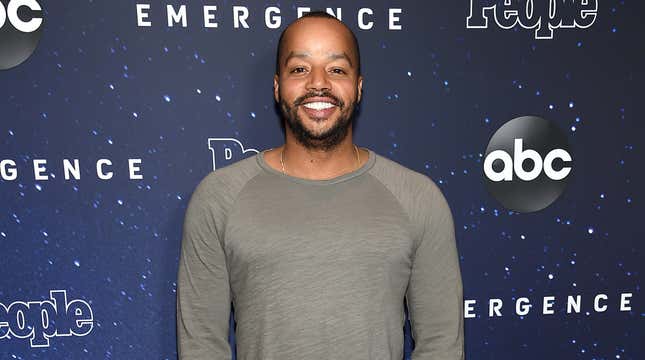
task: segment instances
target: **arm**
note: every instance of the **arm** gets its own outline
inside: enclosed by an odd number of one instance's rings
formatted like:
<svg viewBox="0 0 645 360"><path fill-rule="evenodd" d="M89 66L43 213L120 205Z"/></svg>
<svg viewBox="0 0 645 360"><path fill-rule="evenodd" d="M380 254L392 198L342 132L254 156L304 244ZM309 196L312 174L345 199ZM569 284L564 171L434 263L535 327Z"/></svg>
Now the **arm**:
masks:
<svg viewBox="0 0 645 360"><path fill-rule="evenodd" d="M184 222L177 286L177 331L179 359L199 360L204 359L232 359L232 354L228 339L228 335L231 305L229 278L225 257L216 228L215 214L208 202L214 198L209 196L202 183L196 189L189 202Z"/></svg>
<svg viewBox="0 0 645 360"><path fill-rule="evenodd" d="M423 220L423 231L413 259L412 270L406 296L415 346L411 356L411 360L464 360L463 319L463 291L455 238L454 225L450 209L439 188L431 181L423 195L418 211L424 212L418 217Z"/></svg>

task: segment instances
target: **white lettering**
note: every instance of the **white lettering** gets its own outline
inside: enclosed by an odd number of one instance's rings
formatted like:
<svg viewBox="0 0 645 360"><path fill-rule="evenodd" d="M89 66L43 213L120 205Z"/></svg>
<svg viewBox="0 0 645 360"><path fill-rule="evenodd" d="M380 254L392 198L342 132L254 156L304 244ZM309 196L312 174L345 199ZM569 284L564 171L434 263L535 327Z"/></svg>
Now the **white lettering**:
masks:
<svg viewBox="0 0 645 360"><path fill-rule="evenodd" d="M33 11L42 11L42 9L36 0L10 0L6 12L6 16L8 16L9 22L19 31L25 33L30 33L36 31L42 25L43 19L39 17L34 17L25 22L18 15L18 9L23 6L27 7ZM2 8L2 12L4 15L4 6L0 4L0 8ZM4 18L0 23L0 29L4 23Z"/></svg>
<svg viewBox="0 0 645 360"><path fill-rule="evenodd" d="M336 8L336 10L335 14L331 7L330 9L329 6L327 9L326 7L326 12L331 15L342 21L342 9L340 8Z"/></svg>
<svg viewBox="0 0 645 360"><path fill-rule="evenodd" d="M577 295L574 301L573 296L568 296L567 305L567 313L571 313L573 311L577 312L575 313L580 313L581 309L581 296Z"/></svg>
<svg viewBox="0 0 645 360"><path fill-rule="evenodd" d="M46 170L45 166L47 161L48 160L42 159L34 159L33 161L34 173L35 180L48 180L48 178L47 174L42 175Z"/></svg>
<svg viewBox="0 0 645 360"><path fill-rule="evenodd" d="M525 297L522 297L517 299L516 304L516 313L517 315L524 316L528 314L532 306L529 301L529 299Z"/></svg>
<svg viewBox="0 0 645 360"><path fill-rule="evenodd" d="M297 18L301 18L304 14L309 12L312 10L308 7L298 7L297 10Z"/></svg>
<svg viewBox="0 0 645 360"><path fill-rule="evenodd" d="M570 162L572 158L566 150L562 149L554 149L547 153L544 161L537 151L530 149L523 150L523 138L514 139L513 153L513 157L504 150L494 150L487 155L484 161L484 170L485 174L490 180L495 182L504 181L513 181L513 170L518 178L525 181L530 181L536 179L544 169L545 175L552 180L563 180L570 172L572 167L564 167L558 171L554 170L552 164L555 158L559 158L566 162ZM493 168L493 163L497 160L503 161L503 169L497 173ZM523 165L526 160L533 162L533 168L529 171L524 170Z"/></svg>
<svg viewBox="0 0 645 360"><path fill-rule="evenodd" d="M389 23L388 29L391 30L402 30L402 26L398 23L400 20L399 16L397 16L397 14L401 14L402 10L403 9L397 8L393 8L389 9L389 20L388 25Z"/></svg>
<svg viewBox="0 0 645 360"><path fill-rule="evenodd" d="M173 27L174 23L178 23L181 21L183 27L187 27L186 10L186 5L181 5L177 13L172 5L167 5L167 19L168 27Z"/></svg>
<svg viewBox="0 0 645 360"><path fill-rule="evenodd" d="M514 139L514 170L519 178L525 181L529 181L537 178L542 170L542 159L540 155L537 151L529 149L525 150L522 149L522 139ZM523 164L526 159L530 159L534 164L532 171L525 171L523 168Z"/></svg>
<svg viewBox="0 0 645 360"><path fill-rule="evenodd" d="M3 180L15 180L17 177L17 169L15 168L16 164L13 160L7 159L0 161L0 174ZM7 164L8 165L12 166L9 168L7 168Z"/></svg>
<svg viewBox="0 0 645 360"><path fill-rule="evenodd" d="M277 7L267 7L265 11L265 24L267 28L272 29L276 29L280 27L281 26L281 22L280 9ZM271 15L272 13L277 15Z"/></svg>
<svg viewBox="0 0 645 360"><path fill-rule="evenodd" d="M500 311L501 307L502 309L502 304L503 304L501 299L490 299L489 302L489 317L493 317L495 315L494 314L499 317L503 316L502 315Z"/></svg>
<svg viewBox="0 0 645 360"><path fill-rule="evenodd" d="M63 179L68 180L74 179L79 181L81 177L81 171L80 160L77 158L71 159L65 158L61 160L62 166L61 170ZM0 177L2 180L11 181L18 179L21 171L16 162L12 159L0 159ZM48 160L44 159L32 159L29 166L33 172L33 179L38 181L41 180L45 181L49 180L49 175L54 176L48 169ZM134 180L139 180L144 178L141 169L142 159L138 158L128 159L129 179ZM96 163L97 174L98 178L105 180L112 178L114 174L105 167L113 165L112 161L108 159L99 159Z"/></svg>
<svg viewBox="0 0 645 360"><path fill-rule="evenodd" d="M75 179L80 179L80 168L79 161L78 159L74 159L74 163L73 167L68 159L64 159L63 162L64 172L64 176L66 180L70 180L70 173L72 173L73 174Z"/></svg>
<svg viewBox="0 0 645 360"><path fill-rule="evenodd" d="M111 171L107 173L103 173L103 165L112 165L112 162L108 159L99 159L96 164L96 169L98 178L103 180L107 180L112 178L113 174Z"/></svg>
<svg viewBox="0 0 645 360"><path fill-rule="evenodd" d="M137 20L137 26L142 27L148 27L152 26L150 21L146 21L143 19L147 19L149 15L146 11L145 13L144 10L149 10L151 5L147 4L136 4Z"/></svg>
<svg viewBox="0 0 645 360"><path fill-rule="evenodd" d="M582 309L583 295L568 295L566 298L566 314L563 309L559 313L563 315L568 314L579 314ZM532 307L531 300L527 297L520 297L515 300L515 314L519 316L525 316L529 314ZM490 298L488 301L488 317L503 317L503 300L499 298ZM593 307L593 311L599 313L607 311L609 306L607 305L608 295L604 294L597 294L588 298L593 298L593 306L589 303L590 308ZM552 315L556 313L555 308L556 296L545 296L541 298L542 304L542 315ZM463 302L464 310L464 318L478 318L478 310L477 306L478 300L470 299ZM616 306L620 311L624 312L633 310L631 304L633 293L620 293L620 303L616 302ZM565 301L563 296L562 301L563 307ZM586 315L591 314L586 311Z"/></svg>
<svg viewBox="0 0 645 360"><path fill-rule="evenodd" d="M143 179L143 175L141 174L135 173L140 171L140 169L141 159L129 159L128 161L129 167L129 171L130 179L137 180Z"/></svg>
<svg viewBox="0 0 645 360"><path fill-rule="evenodd" d="M358 24L359 29L364 30L368 30L372 28L374 24L373 21L368 21L370 22L365 23L365 16L366 14L371 15L373 15L373 11L369 8L361 8L358 12L357 18Z"/></svg>
<svg viewBox="0 0 645 360"><path fill-rule="evenodd" d="M234 20L234 28L239 28L240 24L241 23L243 27L248 29L249 25L247 24L246 19L248 18L249 14L248 8L243 6L233 6Z"/></svg>
<svg viewBox="0 0 645 360"><path fill-rule="evenodd" d="M215 15L210 13L217 10L217 6L213 5L207 5L203 7L204 21L204 27L207 28L217 28L219 23L215 22L211 22L211 20L215 19Z"/></svg>
<svg viewBox="0 0 645 360"><path fill-rule="evenodd" d="M632 293L622 293L620 299L620 311L631 311L630 300L631 296L632 298Z"/></svg>
<svg viewBox="0 0 645 360"><path fill-rule="evenodd" d="M607 306L606 304L601 306L600 304L600 300L606 300L608 299L607 295L603 294L597 294L594 300L594 310L597 312L603 312L607 310Z"/></svg>
<svg viewBox="0 0 645 360"><path fill-rule="evenodd" d="M174 3L165 5L165 22L167 27L173 27L180 23L183 28L188 27L188 15L189 7L195 5ZM251 29L254 24L251 20L252 7L239 5L230 5L232 18L230 25L232 29ZM135 3L136 21L138 27L151 27L155 21L154 17L156 13L150 9L155 4L143 3ZM390 31L398 31L403 30L402 16L403 8L388 8L383 10L387 12L383 17L386 23L386 29ZM276 6L266 6L264 10L264 26L269 29L279 29L282 24L281 9ZM375 28L373 8L359 8L356 14L356 25L361 30L370 30ZM201 5L204 28L218 28L219 24L215 19L218 6L214 5ZM341 7L326 7L324 11L342 21L345 10ZM296 12L297 18L301 18L305 14L311 12L311 7L299 6L291 9ZM2 8L0 8L0 21L2 21Z"/></svg>
<svg viewBox="0 0 645 360"><path fill-rule="evenodd" d="M544 160L544 171L547 176L553 180L561 180L565 178L571 171L571 167L563 167L560 171L555 171L552 166L552 163L555 158L559 158L566 162L572 161L570 154L566 151L562 149L554 149L547 154Z"/></svg>
<svg viewBox="0 0 645 360"><path fill-rule="evenodd" d="M473 313L474 309L474 305L476 304L476 300L465 300L464 303L464 317L467 318L474 318L477 316Z"/></svg>
<svg viewBox="0 0 645 360"><path fill-rule="evenodd" d="M552 314L554 314L554 310L552 309L555 298L554 296L545 296L543 300L543 314L547 315Z"/></svg>
<svg viewBox="0 0 645 360"><path fill-rule="evenodd" d="M525 29L534 29L536 39L552 39L554 30L559 28L580 29L585 29L591 26L596 20L598 8L598 0L555 0L543 1L525 0L521 1L515 0L506 0L490 6L484 6L485 2L477 0L471 0L468 15L466 19L466 29L481 29L488 28L488 19L492 16L497 26L503 29L510 29L518 25Z"/></svg>

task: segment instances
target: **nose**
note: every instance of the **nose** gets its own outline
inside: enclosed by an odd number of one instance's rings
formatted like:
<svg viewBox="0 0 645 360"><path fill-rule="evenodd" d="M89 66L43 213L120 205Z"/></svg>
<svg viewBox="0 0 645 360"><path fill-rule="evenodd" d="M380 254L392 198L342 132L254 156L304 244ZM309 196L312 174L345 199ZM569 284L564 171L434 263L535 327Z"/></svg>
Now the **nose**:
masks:
<svg viewBox="0 0 645 360"><path fill-rule="evenodd" d="M331 85L328 78L327 74L324 68L317 67L313 67L310 74L307 84L307 90L321 90L325 89L329 91L331 90Z"/></svg>

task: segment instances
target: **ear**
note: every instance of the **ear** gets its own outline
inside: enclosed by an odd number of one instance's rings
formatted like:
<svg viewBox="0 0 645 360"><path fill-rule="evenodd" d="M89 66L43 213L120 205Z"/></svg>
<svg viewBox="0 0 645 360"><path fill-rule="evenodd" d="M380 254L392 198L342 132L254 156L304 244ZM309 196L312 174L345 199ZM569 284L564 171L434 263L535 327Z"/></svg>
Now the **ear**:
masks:
<svg viewBox="0 0 645 360"><path fill-rule="evenodd" d="M273 82L274 94L274 98L276 102L279 102L279 78L278 74L275 74L274 77Z"/></svg>
<svg viewBox="0 0 645 360"><path fill-rule="evenodd" d="M357 91L358 89L357 103L359 103L361 99L362 95L362 90L363 78L361 74L358 79L358 84Z"/></svg>

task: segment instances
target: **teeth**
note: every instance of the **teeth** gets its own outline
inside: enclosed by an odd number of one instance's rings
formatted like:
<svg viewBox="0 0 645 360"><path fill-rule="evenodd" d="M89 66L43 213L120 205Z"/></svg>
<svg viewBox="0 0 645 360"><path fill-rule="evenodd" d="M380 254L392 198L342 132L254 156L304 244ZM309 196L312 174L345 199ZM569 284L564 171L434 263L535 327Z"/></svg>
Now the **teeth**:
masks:
<svg viewBox="0 0 645 360"><path fill-rule="evenodd" d="M326 109L336 106L328 102L313 102L309 103L303 105L309 109L320 110Z"/></svg>

